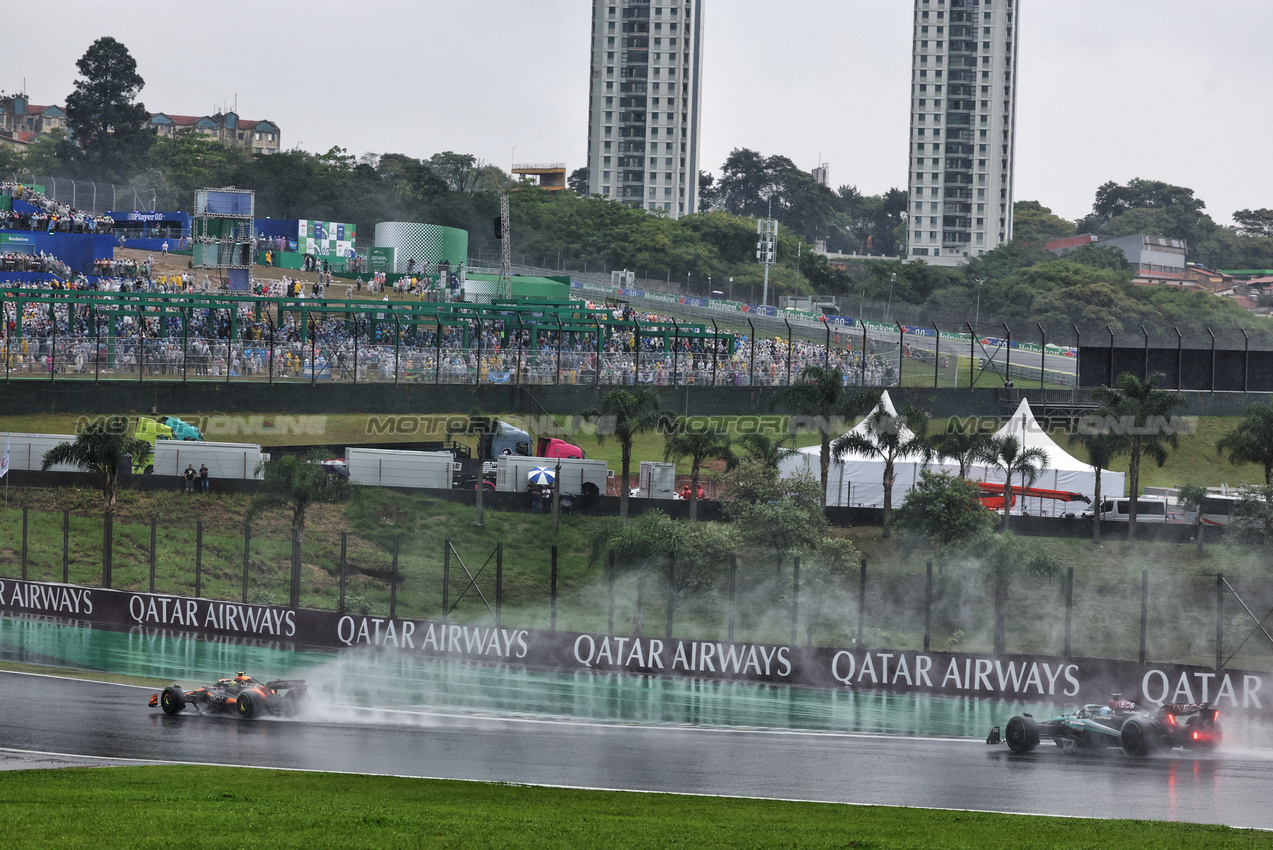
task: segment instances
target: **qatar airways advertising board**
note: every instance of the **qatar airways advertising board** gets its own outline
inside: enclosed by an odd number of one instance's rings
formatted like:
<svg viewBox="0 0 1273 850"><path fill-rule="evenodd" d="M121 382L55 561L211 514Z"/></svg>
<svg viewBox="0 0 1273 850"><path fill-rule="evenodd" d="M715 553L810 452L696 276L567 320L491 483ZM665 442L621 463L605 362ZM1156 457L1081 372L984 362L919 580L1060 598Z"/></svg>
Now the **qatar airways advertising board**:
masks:
<svg viewBox="0 0 1273 850"><path fill-rule="evenodd" d="M567 632L354 615L0 578L0 615L39 616L152 634L225 638L332 649L373 647L432 658L578 672L585 670L789 685L803 687L1082 703L1103 702L1114 692L1140 702L1214 702L1219 708L1273 716L1273 675L1262 672L1099 659L1028 656L993 657L979 654L707 641L660 637Z"/></svg>

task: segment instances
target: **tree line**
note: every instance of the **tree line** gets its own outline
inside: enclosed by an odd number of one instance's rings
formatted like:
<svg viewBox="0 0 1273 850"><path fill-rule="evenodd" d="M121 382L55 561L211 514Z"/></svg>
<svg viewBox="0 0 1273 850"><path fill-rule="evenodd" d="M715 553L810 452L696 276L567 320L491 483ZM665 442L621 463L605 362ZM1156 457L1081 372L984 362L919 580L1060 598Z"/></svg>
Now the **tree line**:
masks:
<svg viewBox="0 0 1273 850"><path fill-rule="evenodd" d="M832 190L783 157L739 148L730 153L717 175L701 175L702 212L676 219L572 191L553 193L514 184L510 175L472 155L446 150L421 159L400 153L354 155L339 146L320 154L294 149L267 156L229 147L186 130L172 137L151 136L142 129L147 111L137 100L144 83L126 46L108 37L93 43L77 66L82 76L66 103L71 136L52 132L22 152L0 146L0 172L127 181L155 191L160 209L188 209L197 188L230 185L256 190L260 217L351 221L367 238L379 221L418 220L467 230L472 254L495 263L500 247L490 222L498 215L500 190L511 186L513 257L530 265L593 271L625 269L697 294L721 289L742 300L759 288L764 270L756 263L756 218L773 216L781 222L777 258L769 283L775 294L841 295L849 305L889 304L892 319L951 327L983 319L982 325L1033 328L1039 323L1052 333L1140 332L1174 338L1174 328L1188 334L1253 332L1253 340L1273 343L1273 327L1231 300L1173 287L1133 286L1132 273L1120 252L1088 246L1058 257L1042 249L1045 240L1085 232L1115 236L1145 233L1188 241L1190 259L1214 268L1273 268L1273 210L1237 210L1235 228L1217 225L1190 189L1141 178L1097 188L1091 214L1077 222L1066 222L1037 201L1017 201L1015 242L952 270L888 258L906 254L908 196L902 188L869 197L850 184ZM880 255L835 267L811 248L822 242L830 252ZM572 173L569 185L583 189L587 173Z"/></svg>

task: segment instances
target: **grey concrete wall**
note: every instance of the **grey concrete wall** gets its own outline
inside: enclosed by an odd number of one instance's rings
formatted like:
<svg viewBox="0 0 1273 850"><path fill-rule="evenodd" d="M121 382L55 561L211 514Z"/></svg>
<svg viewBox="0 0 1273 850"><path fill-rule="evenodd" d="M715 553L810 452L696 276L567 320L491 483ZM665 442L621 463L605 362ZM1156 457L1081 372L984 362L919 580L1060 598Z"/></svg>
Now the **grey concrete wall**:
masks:
<svg viewBox="0 0 1273 850"><path fill-rule="evenodd" d="M17 379L0 383L0 411L5 415L34 415L58 413L93 415L167 413L240 413L317 414L343 413L408 414L467 413L475 409L492 413L573 414L584 408L599 406L606 392L615 387L400 384L322 384L194 381L51 381ZM784 413L784 407L771 404L778 388L721 387L717 388L657 388L663 408L682 415L723 415ZM898 407L913 403L923 406L939 417L962 415L1000 415L997 389L943 390L928 388L889 388L890 393Z"/></svg>

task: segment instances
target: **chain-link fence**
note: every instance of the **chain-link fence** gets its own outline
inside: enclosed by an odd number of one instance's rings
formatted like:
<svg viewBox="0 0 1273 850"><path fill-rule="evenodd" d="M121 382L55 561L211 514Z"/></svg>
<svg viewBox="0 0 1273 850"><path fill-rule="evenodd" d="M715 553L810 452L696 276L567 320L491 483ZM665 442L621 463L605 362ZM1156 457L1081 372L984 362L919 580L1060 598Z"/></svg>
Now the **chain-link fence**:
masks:
<svg viewBox="0 0 1273 850"><path fill-rule="evenodd" d="M44 196L54 202L88 214L101 215L111 211L155 211L157 203L157 191L153 188L130 185L120 185L87 180L26 173L18 173L10 176L11 181L28 185L42 186Z"/></svg>
<svg viewBox="0 0 1273 850"><path fill-rule="evenodd" d="M1008 653L1208 663L1216 657L1218 632L1227 659L1253 670L1267 664L1273 650L1243 610L1266 611L1273 603L1273 582L1246 564L1232 563L1224 582L1186 570L1078 569L1056 582L1016 582L999 612L981 569L949 566L939 571L863 560L830 569L817 558L774 560L758 550L687 579L684 563L656 558L636 564L608 559L590 566L578 546L557 546L544 526L508 515L523 528L521 540L469 539L462 542L383 525L397 515L391 502L379 507L381 529L348 532L334 513L312 519L300 545L301 571L293 573L290 520L278 514L249 523L224 515L223 505L212 500L206 520L128 513L113 518L76 509L0 507L0 576L280 606L296 598L301 607L370 616L717 641L973 651L989 650L996 616L1005 618ZM175 482L172 500L184 504L216 497L181 495Z"/></svg>

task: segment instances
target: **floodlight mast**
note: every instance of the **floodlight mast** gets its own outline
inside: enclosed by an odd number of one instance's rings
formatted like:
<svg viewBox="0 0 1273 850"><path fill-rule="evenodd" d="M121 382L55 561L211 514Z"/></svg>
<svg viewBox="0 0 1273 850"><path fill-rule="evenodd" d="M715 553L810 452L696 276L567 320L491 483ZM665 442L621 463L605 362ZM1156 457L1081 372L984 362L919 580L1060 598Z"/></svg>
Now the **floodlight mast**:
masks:
<svg viewBox="0 0 1273 850"><path fill-rule="evenodd" d="M512 274L511 251L510 216L509 196L507 191L501 193L500 203L501 225L501 263L499 283L499 297L506 300L512 298Z"/></svg>
<svg viewBox="0 0 1273 850"><path fill-rule="evenodd" d="M778 221L769 219L761 219L757 224L758 241L757 246L757 260L764 266L764 283L762 291L762 305L767 306L767 294L770 268L774 263L776 251L776 240L778 229Z"/></svg>

